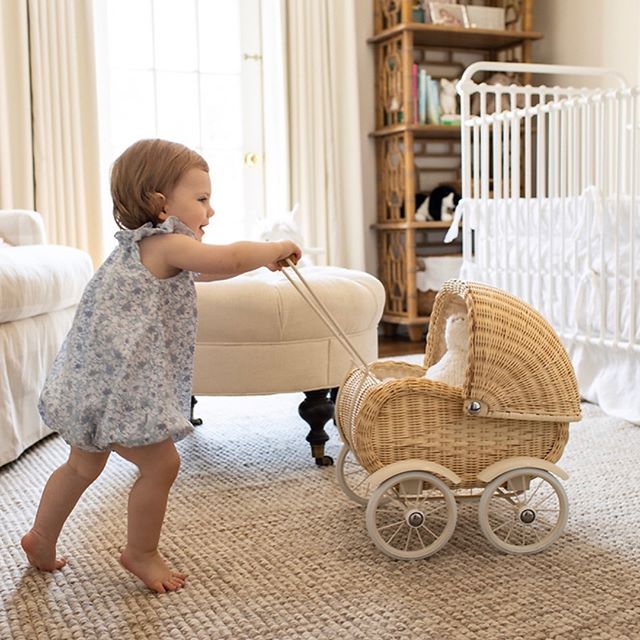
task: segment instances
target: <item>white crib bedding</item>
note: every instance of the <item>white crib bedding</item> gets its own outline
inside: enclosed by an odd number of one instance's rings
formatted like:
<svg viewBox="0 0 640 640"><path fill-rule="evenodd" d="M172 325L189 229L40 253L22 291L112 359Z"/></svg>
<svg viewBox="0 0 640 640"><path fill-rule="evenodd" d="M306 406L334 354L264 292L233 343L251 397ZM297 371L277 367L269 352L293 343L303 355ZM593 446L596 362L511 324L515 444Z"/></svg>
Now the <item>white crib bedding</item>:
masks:
<svg viewBox="0 0 640 640"><path fill-rule="evenodd" d="M465 200L461 203L466 226L473 230L473 257L464 261L461 271L461 278L485 282L504 289L527 300L547 318L561 336L574 365L582 397L601 406L606 412L640 425L640 395L634 392L640 385L640 299L640 201L627 198L602 200L596 192L587 190L582 196L562 199Z"/></svg>
<svg viewBox="0 0 640 640"><path fill-rule="evenodd" d="M462 277L491 283L523 297L536 306L558 330L587 332L598 338L602 328L605 339L629 339L633 334L640 343L640 313L634 313L640 303L640 200L632 208L629 199L605 202L589 193L582 196L566 199L465 201L463 213L474 232L475 257L463 265ZM633 234L629 233L629 217L634 221Z"/></svg>
<svg viewBox="0 0 640 640"><path fill-rule="evenodd" d="M581 196L565 198L490 200L465 200L463 206L464 216L474 230L480 232L476 248L480 260L499 260L503 265L513 269L526 265L529 261L535 265L539 263L557 273L562 266L571 271L588 268L600 273L603 263L608 273L628 274L632 265L636 276L640 273L640 200L636 199L633 207L629 198L604 200L588 192ZM484 240L491 240L491 255L483 256ZM629 255L632 238L635 256Z"/></svg>

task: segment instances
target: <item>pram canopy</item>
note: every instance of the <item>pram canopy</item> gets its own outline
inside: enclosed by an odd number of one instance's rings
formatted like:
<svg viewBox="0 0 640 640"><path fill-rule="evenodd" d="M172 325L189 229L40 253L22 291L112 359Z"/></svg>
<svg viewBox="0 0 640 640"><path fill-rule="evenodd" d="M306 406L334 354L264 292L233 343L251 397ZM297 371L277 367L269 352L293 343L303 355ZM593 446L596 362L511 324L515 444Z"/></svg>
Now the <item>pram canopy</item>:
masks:
<svg viewBox="0 0 640 640"><path fill-rule="evenodd" d="M424 366L428 367L436 363L446 351L444 332L447 318L454 313L467 313L470 341L463 393L465 411L470 415L528 420L573 422L580 420L580 399L574 371L567 354L556 333L545 319L532 307L515 296L480 283L449 280L444 284L435 301L427 338Z"/></svg>

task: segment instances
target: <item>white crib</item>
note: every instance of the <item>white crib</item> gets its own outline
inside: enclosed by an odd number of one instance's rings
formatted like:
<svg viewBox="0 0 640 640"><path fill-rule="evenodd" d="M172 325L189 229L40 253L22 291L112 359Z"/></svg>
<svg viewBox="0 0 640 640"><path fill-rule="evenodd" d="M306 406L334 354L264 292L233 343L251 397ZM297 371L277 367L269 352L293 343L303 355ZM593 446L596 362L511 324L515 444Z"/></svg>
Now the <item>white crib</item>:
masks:
<svg viewBox="0 0 640 640"><path fill-rule="evenodd" d="M461 215L463 220L463 279L483 282L506 290L528 301L544 315L560 335L574 365L582 398L599 404L605 412L640 424L640 327L638 308L640 297L640 143L640 88L627 88L621 76L609 70L557 66L479 62L468 67L458 84L462 116L462 196L448 238L455 237ZM474 74L485 72L599 76L604 86L599 89L550 86L499 86L473 82ZM479 103L479 114L472 116L471 105Z"/></svg>

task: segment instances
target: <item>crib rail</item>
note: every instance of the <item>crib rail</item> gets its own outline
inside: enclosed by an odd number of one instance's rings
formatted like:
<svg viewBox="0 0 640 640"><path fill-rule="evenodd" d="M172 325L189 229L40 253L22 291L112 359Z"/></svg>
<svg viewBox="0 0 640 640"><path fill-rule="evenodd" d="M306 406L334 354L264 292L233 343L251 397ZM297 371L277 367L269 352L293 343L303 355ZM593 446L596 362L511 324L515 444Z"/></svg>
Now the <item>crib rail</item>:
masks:
<svg viewBox="0 0 640 640"><path fill-rule="evenodd" d="M640 88L627 88L621 75L606 69L499 63L477 63L466 69L457 88L461 96L462 126L462 157L463 277L484 281L522 297L543 313L565 341L597 342L610 347L640 351L640 340L637 311L640 288L638 248L640 241L640 146L637 139L640 122ZM499 86L473 82L473 76L480 71L501 71L507 73L548 73L608 77L618 88L591 88L531 86ZM473 98L480 107L472 113Z"/></svg>

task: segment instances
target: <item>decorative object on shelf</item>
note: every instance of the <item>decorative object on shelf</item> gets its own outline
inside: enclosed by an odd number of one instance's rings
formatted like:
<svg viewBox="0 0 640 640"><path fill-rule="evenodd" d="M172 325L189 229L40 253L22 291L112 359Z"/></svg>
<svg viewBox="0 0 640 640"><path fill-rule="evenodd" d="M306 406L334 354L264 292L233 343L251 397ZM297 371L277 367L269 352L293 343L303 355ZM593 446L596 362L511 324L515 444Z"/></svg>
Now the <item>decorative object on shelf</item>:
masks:
<svg viewBox="0 0 640 640"><path fill-rule="evenodd" d="M442 126L446 126L459 127L461 124L461 118L460 114L443 114L440 118L440 123Z"/></svg>
<svg viewBox="0 0 640 640"><path fill-rule="evenodd" d="M440 105L442 117L458 114L457 97L456 85L459 79L458 78L451 80L444 77L440 79Z"/></svg>
<svg viewBox="0 0 640 640"><path fill-rule="evenodd" d="M500 30L504 30L506 25L505 18L505 7L494 7L475 5L470 4L466 6L466 12L468 23L467 27L474 28Z"/></svg>
<svg viewBox="0 0 640 640"><path fill-rule="evenodd" d="M434 2L429 2L429 10L432 23L452 27L467 27L468 23L465 5L459 5L450 3Z"/></svg>
<svg viewBox="0 0 640 640"><path fill-rule="evenodd" d="M451 185L440 185L431 192L417 209L415 215L415 219L419 221L441 221L450 222L453 218L453 214L461 196Z"/></svg>

